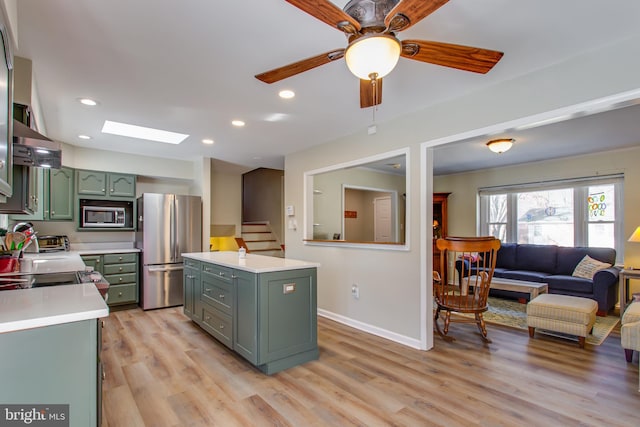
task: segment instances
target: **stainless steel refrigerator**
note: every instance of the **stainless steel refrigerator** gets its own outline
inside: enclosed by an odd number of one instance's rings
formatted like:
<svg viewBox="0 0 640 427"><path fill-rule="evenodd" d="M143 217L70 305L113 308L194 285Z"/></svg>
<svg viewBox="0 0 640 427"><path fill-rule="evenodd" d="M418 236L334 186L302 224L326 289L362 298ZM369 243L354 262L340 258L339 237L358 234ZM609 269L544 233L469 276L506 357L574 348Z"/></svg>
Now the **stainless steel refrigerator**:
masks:
<svg viewBox="0 0 640 427"><path fill-rule="evenodd" d="M137 216L136 247L140 249L142 262L140 296L140 305L144 310L181 305L183 304L183 262L182 253L201 251L202 227L202 204L200 196L191 196L168 194L145 193L137 199Z"/></svg>

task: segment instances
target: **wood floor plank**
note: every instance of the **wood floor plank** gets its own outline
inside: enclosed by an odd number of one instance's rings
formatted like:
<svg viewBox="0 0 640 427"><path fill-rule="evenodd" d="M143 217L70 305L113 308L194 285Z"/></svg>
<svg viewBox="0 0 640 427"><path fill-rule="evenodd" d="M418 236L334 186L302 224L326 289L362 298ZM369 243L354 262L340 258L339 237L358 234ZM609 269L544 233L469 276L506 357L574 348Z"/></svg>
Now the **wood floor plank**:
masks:
<svg viewBox="0 0 640 427"><path fill-rule="evenodd" d="M578 426L635 426L640 403L637 357L634 364L626 363L617 327L602 345L579 349L575 342L538 334L530 340L526 331L492 325L488 326L492 344L482 343L474 325L454 324L450 333L457 340L449 343L435 337L435 348L427 352L415 350L322 318L318 322L320 359L268 376L214 339L183 315L181 307L147 311L136 309L113 312L105 322L102 359L106 370L103 406L104 427L135 426L386 426L526 426L549 425Z"/></svg>

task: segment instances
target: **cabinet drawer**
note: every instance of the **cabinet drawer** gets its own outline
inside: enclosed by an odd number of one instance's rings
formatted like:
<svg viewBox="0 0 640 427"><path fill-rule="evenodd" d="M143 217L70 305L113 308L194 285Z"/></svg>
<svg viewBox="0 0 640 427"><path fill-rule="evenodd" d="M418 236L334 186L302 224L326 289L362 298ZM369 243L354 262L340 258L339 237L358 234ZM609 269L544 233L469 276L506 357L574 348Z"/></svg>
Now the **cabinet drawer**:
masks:
<svg viewBox="0 0 640 427"><path fill-rule="evenodd" d="M128 285L113 285L109 286L107 304L112 305L127 303L136 303L138 298L137 293L137 286L134 284L130 284Z"/></svg>
<svg viewBox="0 0 640 427"><path fill-rule="evenodd" d="M103 255L104 260L104 264L130 263L135 263L137 260L137 253L133 252L133 253L108 254Z"/></svg>
<svg viewBox="0 0 640 427"><path fill-rule="evenodd" d="M184 258L184 266L186 267L190 267L200 269L200 263L199 261L191 260L193 259Z"/></svg>
<svg viewBox="0 0 640 427"><path fill-rule="evenodd" d="M220 280L215 276L211 281L205 276L202 281L201 297L201 301L211 305L221 311L228 314L232 314L233 300L233 285Z"/></svg>
<svg viewBox="0 0 640 427"><path fill-rule="evenodd" d="M106 275L118 274L127 273L136 273L136 269L137 263L129 263L127 264L108 264L104 265L103 269L103 273Z"/></svg>
<svg viewBox="0 0 640 427"><path fill-rule="evenodd" d="M233 336L233 325L231 316L214 309L204 306L202 320L204 329L229 348L233 348L232 338Z"/></svg>
<svg viewBox="0 0 640 427"><path fill-rule="evenodd" d="M210 275L212 275L221 280L230 283L232 280L232 269L212 264L208 264L204 263L201 268L203 273Z"/></svg>
<svg viewBox="0 0 640 427"><path fill-rule="evenodd" d="M127 284L131 283L135 284L137 281L137 274L133 273L127 273L123 274L104 275L104 278L111 284L109 285Z"/></svg>

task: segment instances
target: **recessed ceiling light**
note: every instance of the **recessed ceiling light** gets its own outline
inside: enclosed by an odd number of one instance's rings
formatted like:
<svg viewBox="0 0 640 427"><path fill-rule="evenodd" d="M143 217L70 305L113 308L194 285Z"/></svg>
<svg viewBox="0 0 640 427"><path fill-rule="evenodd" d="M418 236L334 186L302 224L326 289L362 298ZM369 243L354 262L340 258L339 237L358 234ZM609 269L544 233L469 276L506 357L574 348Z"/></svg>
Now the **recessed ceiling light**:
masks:
<svg viewBox="0 0 640 427"><path fill-rule="evenodd" d="M233 126L240 127L241 127L245 126L245 122L241 120L234 120L231 122Z"/></svg>
<svg viewBox="0 0 640 427"><path fill-rule="evenodd" d="M116 122L106 120L101 132L105 133L159 142L174 144L178 144L185 140L190 135L151 128Z"/></svg>
<svg viewBox="0 0 640 427"><path fill-rule="evenodd" d="M91 136L85 135L78 135L78 138L81 139L86 140L90 140L91 138Z"/></svg>
<svg viewBox="0 0 640 427"><path fill-rule="evenodd" d="M284 99L290 99L294 97L295 97L295 92L294 92L291 90L283 90L279 92L279 96Z"/></svg>
<svg viewBox="0 0 640 427"><path fill-rule="evenodd" d="M97 104L98 103L94 100L89 98L80 98L79 101L81 103L88 106L96 106Z"/></svg>
<svg viewBox="0 0 640 427"><path fill-rule="evenodd" d="M202 143L210 145L214 144L214 140L210 139L204 139L203 138Z"/></svg>

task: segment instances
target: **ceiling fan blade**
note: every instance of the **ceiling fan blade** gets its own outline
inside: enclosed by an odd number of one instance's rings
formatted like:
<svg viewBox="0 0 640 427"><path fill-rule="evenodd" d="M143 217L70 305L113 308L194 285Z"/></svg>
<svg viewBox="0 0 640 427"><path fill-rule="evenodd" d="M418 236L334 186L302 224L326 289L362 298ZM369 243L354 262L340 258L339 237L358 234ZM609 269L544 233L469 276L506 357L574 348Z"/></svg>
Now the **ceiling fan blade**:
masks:
<svg viewBox="0 0 640 427"><path fill-rule="evenodd" d="M385 18L385 26L392 31L398 31L406 29L415 24L429 15L448 2L450 0L400 0L393 9L391 9ZM408 22L404 23L400 28L394 28L390 25L394 17L399 14L404 15L404 17L408 18Z"/></svg>
<svg viewBox="0 0 640 427"><path fill-rule="evenodd" d="M319 20L335 28L345 31L342 27L341 23L348 23L355 32L359 31L361 27L359 23L352 17L336 6L335 4L328 0L286 0L286 1Z"/></svg>
<svg viewBox="0 0 640 427"><path fill-rule="evenodd" d="M418 40L404 40L402 43L402 49L401 56L418 61L484 74L491 70L496 63L502 58L503 53L496 51L474 47L437 42Z"/></svg>
<svg viewBox="0 0 640 427"><path fill-rule="evenodd" d="M360 79L360 104L361 108L366 108L381 104L382 100L382 78L378 78L373 82L370 80Z"/></svg>
<svg viewBox="0 0 640 427"><path fill-rule="evenodd" d="M338 49L312 57L281 67L259 74L255 76L257 79L270 84L287 78L328 63L343 58L345 49Z"/></svg>

